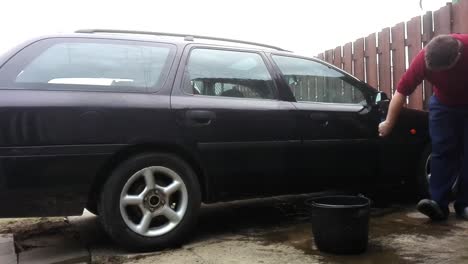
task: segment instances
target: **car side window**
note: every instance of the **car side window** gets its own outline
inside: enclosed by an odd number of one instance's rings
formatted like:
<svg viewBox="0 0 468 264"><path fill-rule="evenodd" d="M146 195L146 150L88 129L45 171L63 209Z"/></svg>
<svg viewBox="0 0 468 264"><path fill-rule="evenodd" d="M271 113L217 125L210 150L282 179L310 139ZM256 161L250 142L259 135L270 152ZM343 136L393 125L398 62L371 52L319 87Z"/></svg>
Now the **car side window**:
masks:
<svg viewBox="0 0 468 264"><path fill-rule="evenodd" d="M271 76L261 56L258 53L210 49L196 48L191 51L187 64L185 74L185 92L196 95L246 98L276 99L277 95L275 86Z"/></svg>
<svg viewBox="0 0 468 264"><path fill-rule="evenodd" d="M77 90L145 92L150 90L155 91L161 87L173 60L175 47L171 45L153 43L95 39L46 39L27 48L11 59L0 71L2 76L10 76L6 87L47 90ZM11 71L6 75L4 71ZM0 80L1 84L6 80Z"/></svg>
<svg viewBox="0 0 468 264"><path fill-rule="evenodd" d="M283 77L292 91L297 101L329 103L356 104L366 105L366 98L363 92L357 87L347 81L344 74L316 61L298 58L284 56L274 55L272 57L282 73Z"/></svg>

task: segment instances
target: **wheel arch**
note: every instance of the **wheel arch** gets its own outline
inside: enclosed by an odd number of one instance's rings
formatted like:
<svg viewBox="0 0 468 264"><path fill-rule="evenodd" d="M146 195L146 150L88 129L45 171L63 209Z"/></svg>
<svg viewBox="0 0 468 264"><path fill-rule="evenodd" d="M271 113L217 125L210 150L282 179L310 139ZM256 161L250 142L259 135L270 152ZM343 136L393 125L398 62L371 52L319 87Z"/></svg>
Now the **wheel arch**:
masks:
<svg viewBox="0 0 468 264"><path fill-rule="evenodd" d="M124 161L134 156L145 153L167 153L175 155L182 159L190 165L195 172L197 176L202 194L202 201L204 202L211 199L210 185L208 180L200 163L195 154L180 145L174 144L143 143L145 144L137 144L125 147L121 149L111 156L99 170L95 176L89 191L86 207L94 210L98 196L102 187L114 169Z"/></svg>

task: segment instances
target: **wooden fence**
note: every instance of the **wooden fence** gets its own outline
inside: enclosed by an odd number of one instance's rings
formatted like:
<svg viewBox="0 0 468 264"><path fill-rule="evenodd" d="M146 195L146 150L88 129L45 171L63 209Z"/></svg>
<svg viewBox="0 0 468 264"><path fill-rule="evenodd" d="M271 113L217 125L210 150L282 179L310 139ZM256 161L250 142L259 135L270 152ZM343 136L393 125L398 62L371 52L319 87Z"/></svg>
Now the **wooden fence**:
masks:
<svg viewBox="0 0 468 264"><path fill-rule="evenodd" d="M468 0L461 0L456 4L450 3L436 11L427 13L422 16L417 16L406 22L402 22L390 28L385 28L378 32L326 51L318 55L318 57L352 74L376 88L387 93L387 95L391 96L408 65L420 50L435 36L440 34L459 33L468 33ZM432 93L432 86L425 81L408 99L408 107L418 109L427 109L428 100Z"/></svg>

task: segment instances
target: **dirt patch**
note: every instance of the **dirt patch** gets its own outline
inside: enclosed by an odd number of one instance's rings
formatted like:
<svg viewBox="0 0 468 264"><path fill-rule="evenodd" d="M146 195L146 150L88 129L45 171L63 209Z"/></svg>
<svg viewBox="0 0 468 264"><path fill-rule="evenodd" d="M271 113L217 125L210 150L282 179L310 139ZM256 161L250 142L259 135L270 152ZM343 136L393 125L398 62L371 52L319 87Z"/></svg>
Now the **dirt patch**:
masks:
<svg viewBox="0 0 468 264"><path fill-rule="evenodd" d="M27 250L44 246L38 240L50 237L65 237L75 239L79 239L79 235L64 218L55 217L53 218L30 218L8 219L0 219L0 233L13 233L15 240L15 245L17 253L19 253Z"/></svg>
<svg viewBox="0 0 468 264"><path fill-rule="evenodd" d="M119 256L99 256L93 257L92 264L122 264L127 263L129 262L134 263L149 257L153 256L155 255L147 255L143 254L144 255Z"/></svg>
<svg viewBox="0 0 468 264"><path fill-rule="evenodd" d="M63 218L21 218L17 219L0 219L0 233L13 233L15 236L15 238L22 239L42 234L44 235L48 234L52 234L60 229L70 227Z"/></svg>
<svg viewBox="0 0 468 264"><path fill-rule="evenodd" d="M92 264L121 264L125 263L126 259L127 260L129 259L127 257L113 256L98 256L100 257L93 258Z"/></svg>

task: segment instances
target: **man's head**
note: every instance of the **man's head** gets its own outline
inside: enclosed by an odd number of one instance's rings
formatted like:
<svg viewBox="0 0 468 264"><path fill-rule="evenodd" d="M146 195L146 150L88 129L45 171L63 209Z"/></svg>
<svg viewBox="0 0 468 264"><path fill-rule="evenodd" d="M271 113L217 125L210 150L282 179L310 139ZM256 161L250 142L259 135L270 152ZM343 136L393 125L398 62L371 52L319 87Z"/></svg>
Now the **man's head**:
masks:
<svg viewBox="0 0 468 264"><path fill-rule="evenodd" d="M439 35L431 40L426 47L425 54L425 61L427 69L434 71L440 71L447 70L455 66L460 58L463 46L461 42L449 35Z"/></svg>

